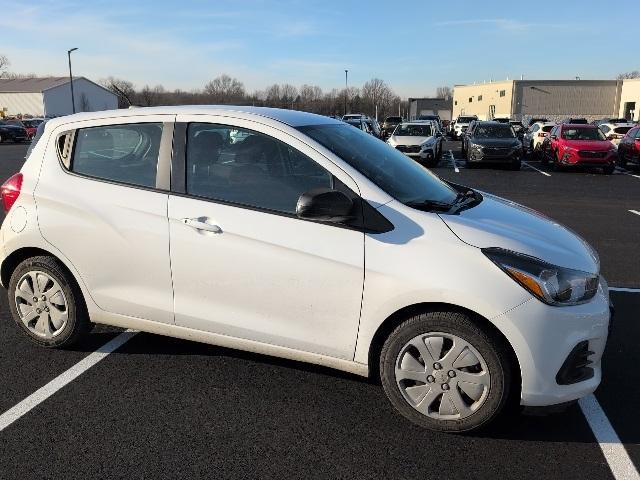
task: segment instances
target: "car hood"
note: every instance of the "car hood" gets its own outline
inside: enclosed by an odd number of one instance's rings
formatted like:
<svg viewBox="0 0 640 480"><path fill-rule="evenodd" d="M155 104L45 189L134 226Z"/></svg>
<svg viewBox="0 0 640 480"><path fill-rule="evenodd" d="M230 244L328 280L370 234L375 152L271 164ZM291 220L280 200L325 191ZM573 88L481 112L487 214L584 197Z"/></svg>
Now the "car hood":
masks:
<svg viewBox="0 0 640 480"><path fill-rule="evenodd" d="M611 147L611 143L607 140L565 140L564 144L568 147L574 148L580 150L603 151L609 150Z"/></svg>
<svg viewBox="0 0 640 480"><path fill-rule="evenodd" d="M399 145L420 145L433 138L432 136L424 137L426 136L395 136L395 135L391 137L395 143Z"/></svg>
<svg viewBox="0 0 640 480"><path fill-rule="evenodd" d="M511 201L483 192L483 201L475 207L461 211L453 215L440 215L443 220L456 236L466 243L479 248L497 247L532 256L555 265L595 274L599 272L599 259L597 254L588 243L572 231L540 213Z"/></svg>
<svg viewBox="0 0 640 480"><path fill-rule="evenodd" d="M519 142L517 138L509 138L505 139L499 138L485 138L471 137L470 141L475 144L488 147L502 147L500 148L509 147L513 147L517 146Z"/></svg>

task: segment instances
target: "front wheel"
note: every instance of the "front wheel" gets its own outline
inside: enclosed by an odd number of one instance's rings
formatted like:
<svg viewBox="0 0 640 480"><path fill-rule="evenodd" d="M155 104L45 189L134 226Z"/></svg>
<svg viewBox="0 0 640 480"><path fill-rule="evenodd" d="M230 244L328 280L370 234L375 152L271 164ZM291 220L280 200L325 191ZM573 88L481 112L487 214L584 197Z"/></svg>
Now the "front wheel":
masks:
<svg viewBox="0 0 640 480"><path fill-rule="evenodd" d="M479 327L465 314L445 311L424 313L410 318L397 327L384 344L380 359L381 380L386 394L393 406L404 416L415 424L433 430L447 432L462 432L476 430L488 424L503 410L508 400L512 378L511 367L506 349L500 339Z"/></svg>
<svg viewBox="0 0 640 480"><path fill-rule="evenodd" d="M613 173L615 169L615 165L613 164L605 166L603 169L602 168L604 174L609 175L613 174Z"/></svg>
<svg viewBox="0 0 640 480"><path fill-rule="evenodd" d="M513 160L512 161L510 166L511 170L518 171L521 169L522 162L520 158Z"/></svg>
<svg viewBox="0 0 640 480"><path fill-rule="evenodd" d="M37 256L25 260L18 265L11 276L8 289L9 303L13 318L18 327L34 342L45 347L65 347L73 344L91 329L91 325L81 291L69 273L55 258L47 256Z"/></svg>

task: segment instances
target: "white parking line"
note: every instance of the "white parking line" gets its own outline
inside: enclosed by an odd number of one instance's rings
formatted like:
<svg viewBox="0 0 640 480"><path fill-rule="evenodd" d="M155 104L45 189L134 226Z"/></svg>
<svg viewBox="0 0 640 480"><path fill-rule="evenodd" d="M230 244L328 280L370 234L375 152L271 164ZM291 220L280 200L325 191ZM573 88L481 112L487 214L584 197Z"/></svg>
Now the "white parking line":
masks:
<svg viewBox="0 0 640 480"><path fill-rule="evenodd" d="M640 215L640 211L634 210L628 210L628 211L637 215Z"/></svg>
<svg viewBox="0 0 640 480"><path fill-rule="evenodd" d="M548 177L552 176L548 173L538 169L539 168L534 167L528 163L524 161L522 161L522 164Z"/></svg>
<svg viewBox="0 0 640 480"><path fill-rule="evenodd" d="M640 179L640 175L637 175L633 174L626 170L619 167L616 167L616 171L620 173Z"/></svg>
<svg viewBox="0 0 640 480"><path fill-rule="evenodd" d="M640 288L634 288L614 287L608 287L609 291L621 292L636 293L640 293Z"/></svg>
<svg viewBox="0 0 640 480"><path fill-rule="evenodd" d="M48 383L5 412L0 415L0 431L4 430L8 426L72 381L124 344L139 332L131 330L127 330L114 338Z"/></svg>
<svg viewBox="0 0 640 480"><path fill-rule="evenodd" d="M454 157L452 150L449 150L450 157L455 173L459 173L459 170Z"/></svg>
<svg viewBox="0 0 640 480"><path fill-rule="evenodd" d="M619 438L597 400L593 394L579 400L580 407L593 433L616 480L640 480L640 475L634 465Z"/></svg>

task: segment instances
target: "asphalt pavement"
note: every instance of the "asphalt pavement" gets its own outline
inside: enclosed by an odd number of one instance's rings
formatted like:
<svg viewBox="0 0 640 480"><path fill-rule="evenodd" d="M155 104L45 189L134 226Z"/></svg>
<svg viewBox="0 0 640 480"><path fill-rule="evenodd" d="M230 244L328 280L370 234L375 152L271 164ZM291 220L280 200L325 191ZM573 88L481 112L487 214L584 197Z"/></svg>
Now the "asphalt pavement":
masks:
<svg viewBox="0 0 640 480"><path fill-rule="evenodd" d="M394 412L377 382L319 367L149 334L141 333L0 432L0 479L49 478L416 478L518 478L607 479L615 477L578 405L564 413L545 417L509 416L481 435L443 435L419 429ZM640 175L637 171L619 172L610 176L586 171L556 174L533 162L518 173L494 168L466 169L456 141L446 144L447 155L433 171L442 177L508 198L539 210L576 230L599 251L603 272L612 286L640 288L640 256L636 253L640 238L640 216L628 211L640 209ZM640 417L635 409L640 403L638 364L640 293L611 292L617 314L604 359L604 381L595 395L636 467L640 469ZM97 327L82 344L68 350L47 350L31 345L15 328L8 309L6 295L0 291L0 414L17 404L121 332L111 327ZM7 178L18 170L27 147L20 145L0 145L0 178Z"/></svg>

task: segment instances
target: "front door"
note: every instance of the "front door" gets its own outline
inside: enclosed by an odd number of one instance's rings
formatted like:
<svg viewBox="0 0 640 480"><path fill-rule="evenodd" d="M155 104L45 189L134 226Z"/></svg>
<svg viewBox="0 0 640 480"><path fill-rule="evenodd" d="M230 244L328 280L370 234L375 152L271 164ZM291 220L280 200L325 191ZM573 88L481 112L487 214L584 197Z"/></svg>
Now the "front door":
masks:
<svg viewBox="0 0 640 480"><path fill-rule="evenodd" d="M171 196L169 200L170 250L175 299L176 324L194 329L352 360L356 341L362 295L364 268L364 233L343 226L300 220L295 214L297 200L302 193L317 187L334 187L337 173L341 182L357 193L357 184L333 164L303 143L280 130L239 119L193 116L179 116L177 121L186 123L186 169L184 194Z"/></svg>

